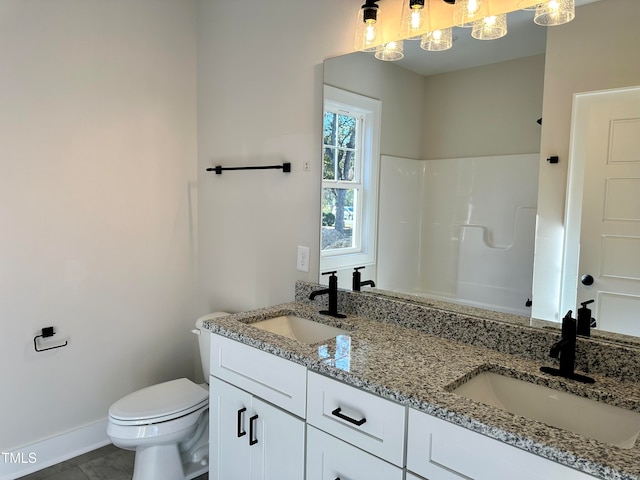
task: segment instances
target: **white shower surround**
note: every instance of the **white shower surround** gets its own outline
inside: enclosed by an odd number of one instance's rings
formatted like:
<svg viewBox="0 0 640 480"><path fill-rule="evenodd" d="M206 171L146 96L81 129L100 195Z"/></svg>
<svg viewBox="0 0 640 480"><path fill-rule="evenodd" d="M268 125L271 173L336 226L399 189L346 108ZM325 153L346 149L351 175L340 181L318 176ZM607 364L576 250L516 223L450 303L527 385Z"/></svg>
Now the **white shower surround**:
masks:
<svg viewBox="0 0 640 480"><path fill-rule="evenodd" d="M382 157L380 195L378 277L379 288L440 298L517 314L530 314L525 302L531 295L539 153L530 154L459 158L423 161L387 156Z"/></svg>

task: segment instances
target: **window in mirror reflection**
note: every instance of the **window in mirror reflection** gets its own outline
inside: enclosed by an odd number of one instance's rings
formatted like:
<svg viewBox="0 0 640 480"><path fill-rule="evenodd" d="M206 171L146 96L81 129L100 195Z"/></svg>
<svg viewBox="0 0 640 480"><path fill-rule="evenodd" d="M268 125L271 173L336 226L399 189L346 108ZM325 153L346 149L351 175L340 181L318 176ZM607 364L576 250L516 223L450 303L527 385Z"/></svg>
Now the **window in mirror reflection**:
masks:
<svg viewBox="0 0 640 480"><path fill-rule="evenodd" d="M376 190L374 176L377 180L378 147L379 137L376 133L379 127L379 101L330 87L325 87L325 97L323 125L321 228L321 269L336 268L345 268L365 262L372 263L375 253Z"/></svg>
<svg viewBox="0 0 640 480"><path fill-rule="evenodd" d="M358 114L344 114L326 110L324 114L323 194L322 199L322 250L350 249L359 247L356 239L359 228L358 221L358 201L359 193L362 189L360 169L361 163L361 125L363 121L363 116Z"/></svg>

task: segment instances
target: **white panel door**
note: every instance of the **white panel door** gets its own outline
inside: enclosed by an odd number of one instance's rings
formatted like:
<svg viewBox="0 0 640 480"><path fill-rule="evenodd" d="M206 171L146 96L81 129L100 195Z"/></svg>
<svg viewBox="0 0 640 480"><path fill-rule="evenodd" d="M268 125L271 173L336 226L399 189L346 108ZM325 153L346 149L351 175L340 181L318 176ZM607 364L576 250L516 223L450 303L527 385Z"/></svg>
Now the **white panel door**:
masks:
<svg viewBox="0 0 640 480"><path fill-rule="evenodd" d="M210 377L210 464L209 475L212 480L227 480L231 479L244 480L250 480L251 476L249 433L249 419L255 414L252 410L252 396L245 392L214 377Z"/></svg>
<svg viewBox="0 0 640 480"><path fill-rule="evenodd" d="M252 406L256 413L250 419L249 431L251 443L251 480L300 480L304 479L305 457L305 425L304 421L254 397Z"/></svg>
<svg viewBox="0 0 640 480"><path fill-rule="evenodd" d="M215 377L211 377L210 386L210 478L217 480L298 480L304 479L305 443L305 425L304 421L257 398L246 392Z"/></svg>
<svg viewBox="0 0 640 480"><path fill-rule="evenodd" d="M640 229L640 88L636 94L630 98L629 92L624 90L624 98L616 92L610 93L607 101L599 101L590 105L585 134L575 140L585 142L584 157L584 178L577 297L576 309L579 303L592 299L596 302L591 307L598 322L598 329L640 336Z"/></svg>

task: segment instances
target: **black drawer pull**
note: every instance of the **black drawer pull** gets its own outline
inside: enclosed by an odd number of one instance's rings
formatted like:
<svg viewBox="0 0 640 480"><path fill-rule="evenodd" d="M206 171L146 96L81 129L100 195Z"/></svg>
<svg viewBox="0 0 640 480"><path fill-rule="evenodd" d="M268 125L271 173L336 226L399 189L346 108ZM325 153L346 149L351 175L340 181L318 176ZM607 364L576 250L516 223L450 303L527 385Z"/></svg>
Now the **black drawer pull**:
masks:
<svg viewBox="0 0 640 480"><path fill-rule="evenodd" d="M243 414L246 410L245 406L244 408L239 409L237 413L237 437L239 438L245 435L246 435L246 431L244 431L243 426Z"/></svg>
<svg viewBox="0 0 640 480"><path fill-rule="evenodd" d="M250 430L249 437L249 444L250 446L254 445L258 443L258 439L256 438L255 437L255 433L254 426L255 422L259 417L257 414L249 418L249 426Z"/></svg>
<svg viewBox="0 0 640 480"><path fill-rule="evenodd" d="M366 422L366 418L363 417L362 419L358 420L352 418L348 416L341 413L341 407L339 407L334 410L331 413L339 418L349 422L357 426L361 426L362 425Z"/></svg>

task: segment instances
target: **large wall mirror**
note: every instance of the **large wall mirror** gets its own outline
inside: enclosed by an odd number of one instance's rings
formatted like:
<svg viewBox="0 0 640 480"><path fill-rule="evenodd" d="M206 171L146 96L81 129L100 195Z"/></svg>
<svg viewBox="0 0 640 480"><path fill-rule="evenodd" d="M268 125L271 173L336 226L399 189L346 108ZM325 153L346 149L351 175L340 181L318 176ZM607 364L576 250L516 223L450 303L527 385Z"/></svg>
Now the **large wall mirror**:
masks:
<svg viewBox="0 0 640 480"><path fill-rule="evenodd" d="M366 53L358 52L324 61L324 85L381 101L382 118L379 145L380 150L376 258L361 271L362 279L374 280L377 294L399 295L419 301L441 301L466 309L474 307L496 312L494 318L521 321L532 316L531 302L552 306L553 314L539 314L534 324L560 320L560 287L536 291L536 285L561 285L564 274L556 264L534 263L534 254L544 259L544 243L535 235L549 237L543 227L547 216L545 204L558 192L549 193L543 170L545 151L541 151L545 114L554 114L554 107L545 103L556 87L555 70L564 52L557 53L559 38L550 43L546 29L533 24L531 12L520 11L509 14L509 34L502 39L485 42L472 39L468 30L455 28L453 49L443 52L422 52L418 42L405 41L405 58L398 62L383 62ZM582 8L606 8L603 1L576 1L578 19ZM339 270L341 287L350 284L353 264ZM619 85L606 79L590 90ZM574 36L586 29L567 25L553 28L571 29ZM638 12L637 7L624 0L614 0L621 5ZM551 53L554 72L545 71ZM568 68L581 68L584 57ZM639 35L630 32L637 47ZM581 44L580 38L573 38L574 45ZM618 52L610 58L625 58ZM321 255L320 270L325 270ZM563 205L556 208L563 215Z"/></svg>

